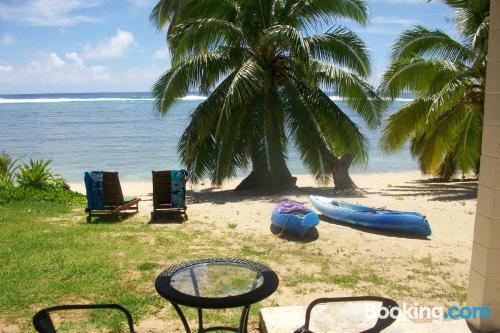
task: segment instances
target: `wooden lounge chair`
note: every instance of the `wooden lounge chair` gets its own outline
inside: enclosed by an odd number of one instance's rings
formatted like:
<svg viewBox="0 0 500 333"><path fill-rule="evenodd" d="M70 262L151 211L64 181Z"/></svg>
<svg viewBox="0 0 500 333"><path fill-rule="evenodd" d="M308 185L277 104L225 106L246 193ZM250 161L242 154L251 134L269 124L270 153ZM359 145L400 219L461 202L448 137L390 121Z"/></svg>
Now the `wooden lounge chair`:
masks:
<svg viewBox="0 0 500 333"><path fill-rule="evenodd" d="M54 312L72 310L81 310L104 309L108 309L117 310L122 312L127 321L127 325L130 333L135 333L133 319L130 313L126 308L121 305L117 304L77 304L73 305L60 305L47 308L41 310L36 313L33 318L33 324L37 332L42 333L57 333L56 329L52 320L50 316L50 313Z"/></svg>
<svg viewBox="0 0 500 333"><path fill-rule="evenodd" d="M87 222L91 222L92 217L111 215L119 217L121 212L131 211L138 212L138 204L141 199L137 197L123 196L123 195L118 175L118 172L102 172L102 199L103 207L98 209L92 208L86 208L86 212L88 213Z"/></svg>
<svg viewBox="0 0 500 333"><path fill-rule="evenodd" d="M183 205L179 207L179 206L172 202L172 172L182 172L183 184L176 190L185 197L185 182L187 179L187 172L184 170L173 171L175 170L167 170L165 171L152 171L153 187L153 211L151 214L151 220L154 220L157 216L157 214L161 214L179 216L183 216L186 221L188 219L186 211L188 210L183 199Z"/></svg>

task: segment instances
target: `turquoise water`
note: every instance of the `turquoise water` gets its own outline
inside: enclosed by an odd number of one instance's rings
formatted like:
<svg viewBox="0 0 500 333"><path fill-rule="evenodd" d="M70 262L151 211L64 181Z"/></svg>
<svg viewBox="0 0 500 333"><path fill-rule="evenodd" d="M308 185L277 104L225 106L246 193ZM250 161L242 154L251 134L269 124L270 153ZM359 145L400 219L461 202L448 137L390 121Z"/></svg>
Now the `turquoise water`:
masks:
<svg viewBox="0 0 500 333"><path fill-rule="evenodd" d="M14 156L37 159L53 159L52 169L71 182L81 181L84 170L115 170L120 172L120 178L124 180L150 180L152 170L178 168L180 164L177 155L177 142L187 123L190 113L204 98L197 96L191 96L175 105L167 117L158 117L153 110L153 102L148 93L110 93L106 94L55 94L33 95L0 95L0 150ZM368 130L361 125L370 142L370 159L366 167L354 167L352 173L417 170L417 165L406 149L396 154L386 156L377 148L381 130L374 131ZM288 165L293 174L303 174L307 172L292 147L288 155ZM341 101L336 101L343 109L348 110L347 106ZM392 107L393 111L400 104L406 101L398 101ZM360 124L359 118L351 114L353 120Z"/></svg>

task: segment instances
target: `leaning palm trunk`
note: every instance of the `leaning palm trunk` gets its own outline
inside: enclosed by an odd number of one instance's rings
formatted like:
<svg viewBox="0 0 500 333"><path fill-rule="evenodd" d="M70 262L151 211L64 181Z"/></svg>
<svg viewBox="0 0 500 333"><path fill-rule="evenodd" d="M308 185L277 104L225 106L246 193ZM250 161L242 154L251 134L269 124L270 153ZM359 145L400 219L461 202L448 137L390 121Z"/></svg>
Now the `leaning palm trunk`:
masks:
<svg viewBox="0 0 500 333"><path fill-rule="evenodd" d="M346 190L353 190L357 189L357 187L351 178L349 174L349 169L352 163L354 158L353 158L352 154L346 154L339 157L333 157L332 164L332 176L335 188L335 190L343 191Z"/></svg>

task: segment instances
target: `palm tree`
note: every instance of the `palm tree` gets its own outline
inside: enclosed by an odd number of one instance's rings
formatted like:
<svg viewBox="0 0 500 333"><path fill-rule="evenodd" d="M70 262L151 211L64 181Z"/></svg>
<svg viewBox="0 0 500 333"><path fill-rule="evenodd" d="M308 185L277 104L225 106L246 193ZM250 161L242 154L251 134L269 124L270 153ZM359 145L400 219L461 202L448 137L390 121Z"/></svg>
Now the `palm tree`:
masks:
<svg viewBox="0 0 500 333"><path fill-rule="evenodd" d="M413 156L417 157L422 171L427 174L437 174L446 180L460 173L478 172L480 156L482 123L484 103L487 43L489 26L489 0L445 0L456 11L456 25L462 40L458 41L440 30L432 30L419 26L404 31L394 44L392 50L392 63L384 75L379 90L381 94L395 98L405 91L415 92L417 96L414 100L402 106L389 118L384 130L381 145L385 151L392 152L400 149L409 141Z"/></svg>
<svg viewBox="0 0 500 333"><path fill-rule="evenodd" d="M190 122L180 140L178 147L182 162L187 165L194 182L207 175L216 186L251 164L252 172L236 189L252 189L256 188L277 189L296 185L286 164L289 141L295 146L305 165L319 182L327 183L331 178L330 173L339 165L344 167L344 172L333 175L336 186L353 185L347 172L351 160L360 164L367 160L367 141L357 126L321 88L336 92L347 100L348 105L372 128L380 123L381 101L366 78L370 73L370 63L366 46L354 32L342 26L335 26L325 33L313 34L323 26L341 18L348 19L364 24L367 20L367 10L362 0L161 0L152 11L151 18L160 30L168 25L167 38L172 55L172 67L159 78L153 88L156 109L161 114L166 115L173 104L194 88L209 96L191 114Z"/></svg>

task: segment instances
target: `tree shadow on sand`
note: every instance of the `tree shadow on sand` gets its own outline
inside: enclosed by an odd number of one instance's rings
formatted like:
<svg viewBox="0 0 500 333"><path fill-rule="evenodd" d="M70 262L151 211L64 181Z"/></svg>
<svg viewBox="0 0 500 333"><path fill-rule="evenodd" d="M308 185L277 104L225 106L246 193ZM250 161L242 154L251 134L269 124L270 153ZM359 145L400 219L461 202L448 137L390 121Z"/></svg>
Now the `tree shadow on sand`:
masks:
<svg viewBox="0 0 500 333"><path fill-rule="evenodd" d="M429 238L424 236L413 235L405 233L396 232L377 229L370 228L352 224L332 219L322 214L319 214L320 221L331 224L348 227L356 230L372 234L395 238L416 239L425 240L429 240Z"/></svg>
<svg viewBox="0 0 500 333"><path fill-rule="evenodd" d="M105 215L92 217L92 221L90 222L85 222L88 224L114 224L118 223L123 222L137 214L134 212L132 213L122 213L119 215Z"/></svg>
<svg viewBox="0 0 500 333"><path fill-rule="evenodd" d="M357 192L353 193L341 192L336 192L333 188L325 187L297 187L292 189L280 191L279 193L264 193L257 191L245 191L223 190L218 190L214 188L210 188L197 191L187 191L187 203L209 203L218 204L233 203L258 200L278 203L280 201L289 196L304 196L315 195L340 198L361 198L366 196L366 194L378 194L378 192Z"/></svg>
<svg viewBox="0 0 500 333"><path fill-rule="evenodd" d="M186 222L187 220L183 214L176 214L164 212L158 212L154 213L152 212L150 217L149 224L181 224Z"/></svg>
<svg viewBox="0 0 500 333"><path fill-rule="evenodd" d="M473 199L477 198L477 179L470 179L450 181L444 181L437 179L425 179L423 180L418 180L406 183L409 185L391 186L386 188L385 193L380 194L383 196L405 197L424 196L431 196L430 200L437 201L457 201Z"/></svg>

